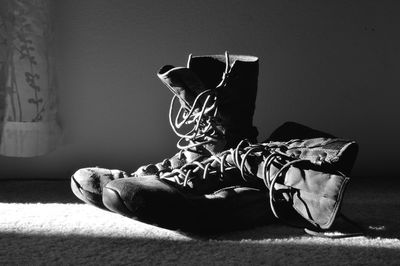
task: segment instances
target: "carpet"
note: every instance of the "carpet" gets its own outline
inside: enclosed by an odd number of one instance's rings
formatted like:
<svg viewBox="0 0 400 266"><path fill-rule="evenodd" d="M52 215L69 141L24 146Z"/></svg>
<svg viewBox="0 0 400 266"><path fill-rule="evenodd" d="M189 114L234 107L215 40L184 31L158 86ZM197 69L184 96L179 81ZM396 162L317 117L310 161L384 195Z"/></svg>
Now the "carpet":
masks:
<svg viewBox="0 0 400 266"><path fill-rule="evenodd" d="M0 181L0 265L172 265L357 265L400 265L400 196L397 192L397 184L391 181L365 180L360 178L353 181L346 192L342 212L368 229L368 235L350 238L332 239L308 236L301 229L275 224L209 235L192 235L184 232L169 230L146 224L80 203L69 190L68 180L39 180L35 181L23 180L10 180Z"/></svg>

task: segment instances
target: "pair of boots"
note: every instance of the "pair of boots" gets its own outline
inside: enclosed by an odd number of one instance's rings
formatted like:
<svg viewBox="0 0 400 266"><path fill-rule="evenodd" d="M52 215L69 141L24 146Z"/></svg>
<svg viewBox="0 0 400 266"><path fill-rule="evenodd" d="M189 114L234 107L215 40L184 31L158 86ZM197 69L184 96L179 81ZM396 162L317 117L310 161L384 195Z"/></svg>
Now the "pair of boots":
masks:
<svg viewBox="0 0 400 266"><path fill-rule="evenodd" d="M132 175L122 171L97 168L81 168L71 178L71 188L76 196L87 203L147 222L170 228L178 228L191 230L228 229L253 224L269 222L279 219L295 225L320 229L328 229L336 217L357 151L356 142L336 138L331 135L294 123L286 123L275 131L266 141L256 144L257 131L252 122L254 112L258 77L258 58L252 56L230 55L190 56L186 67L163 66L157 75L173 94L169 115L171 127L180 138L177 144L179 152L171 158L158 163L141 167ZM178 99L179 109L173 112Z"/></svg>

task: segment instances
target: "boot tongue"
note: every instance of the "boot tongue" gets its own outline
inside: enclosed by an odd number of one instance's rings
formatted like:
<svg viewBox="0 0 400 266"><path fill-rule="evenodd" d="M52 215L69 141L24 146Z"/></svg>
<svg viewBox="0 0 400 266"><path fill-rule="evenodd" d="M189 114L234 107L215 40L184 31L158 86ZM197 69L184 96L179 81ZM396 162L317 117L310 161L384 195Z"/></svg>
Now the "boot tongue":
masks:
<svg viewBox="0 0 400 266"><path fill-rule="evenodd" d="M196 73L188 68L182 67L175 67L167 65L160 69L157 75L164 84L176 95L177 95L182 105L188 108L192 107L194 101L199 94L207 89Z"/></svg>

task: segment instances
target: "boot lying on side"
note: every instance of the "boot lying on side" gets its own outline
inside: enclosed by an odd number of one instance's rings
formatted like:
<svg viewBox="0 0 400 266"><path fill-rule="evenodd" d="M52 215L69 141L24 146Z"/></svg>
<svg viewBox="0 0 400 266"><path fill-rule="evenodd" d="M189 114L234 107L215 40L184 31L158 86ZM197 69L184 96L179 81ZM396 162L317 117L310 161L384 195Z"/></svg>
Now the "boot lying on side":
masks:
<svg viewBox="0 0 400 266"><path fill-rule="evenodd" d="M252 142L256 142L257 130L253 125L253 117L257 90L258 70L258 57L243 55L226 55L189 56L187 67L181 67L165 66L160 69L158 76L165 85L171 90L174 95L172 99L169 116L172 129L180 138L177 144L179 152L172 157L161 162L140 167L135 173L129 174L119 170L112 170L101 168L84 168L77 171L71 178L71 188L75 195L84 202L103 208L105 208L101 200L103 187L109 182L115 179L153 175L158 176L162 173L177 169L190 162L201 161L215 154L236 146L241 139L247 138ZM179 107L178 112L173 112L177 103Z"/></svg>
<svg viewBox="0 0 400 266"><path fill-rule="evenodd" d="M342 201L349 174L357 153L357 144L351 141L334 138L316 138L301 140L297 139L284 142L270 141L254 145L245 141L240 142L237 147L212 156L201 162L194 162L160 175L143 176L138 178L121 179L110 182L104 187L103 200L106 207L115 212L146 222L171 228L191 228L233 226L246 220L247 223L277 219L299 226L327 229L332 225ZM241 188L249 192L247 196L237 193L229 201L215 197L218 193ZM223 218L237 216L237 220Z"/></svg>

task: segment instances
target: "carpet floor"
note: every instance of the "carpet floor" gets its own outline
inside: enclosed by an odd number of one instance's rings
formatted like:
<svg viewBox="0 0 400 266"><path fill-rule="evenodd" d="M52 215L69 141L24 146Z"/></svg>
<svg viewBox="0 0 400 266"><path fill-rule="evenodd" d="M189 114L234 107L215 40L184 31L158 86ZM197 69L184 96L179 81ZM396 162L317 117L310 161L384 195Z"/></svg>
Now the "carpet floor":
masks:
<svg viewBox="0 0 400 266"><path fill-rule="evenodd" d="M0 180L0 265L182 265L364 265L400 265L400 196L398 192L398 182L377 180L365 180L358 178L351 181L345 196L342 212L356 222L368 229L368 235L350 238L332 239L309 236L301 229L275 224L209 235L192 235L182 232L165 229L143 223L81 203L69 190L69 180L18 180Z"/></svg>

